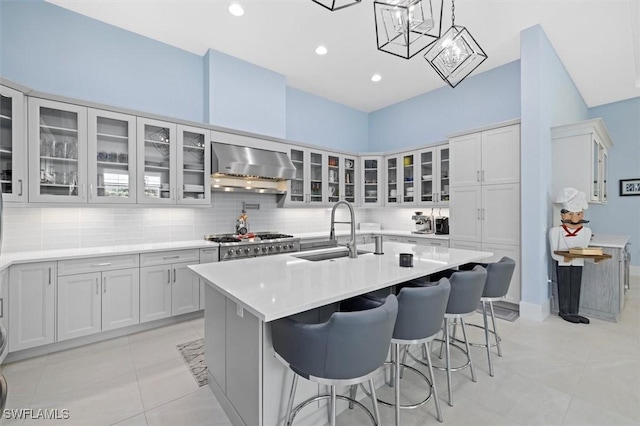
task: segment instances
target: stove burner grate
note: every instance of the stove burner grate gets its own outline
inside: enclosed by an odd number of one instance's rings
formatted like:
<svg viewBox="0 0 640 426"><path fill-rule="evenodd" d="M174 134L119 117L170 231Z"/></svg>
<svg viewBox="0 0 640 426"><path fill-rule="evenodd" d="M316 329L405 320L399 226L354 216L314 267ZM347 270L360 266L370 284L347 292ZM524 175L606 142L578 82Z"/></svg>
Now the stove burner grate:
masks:
<svg viewBox="0 0 640 426"><path fill-rule="evenodd" d="M268 234L257 234L257 238L258 237L262 240L267 240L285 238L293 238L293 236L292 235L276 233L270 233Z"/></svg>

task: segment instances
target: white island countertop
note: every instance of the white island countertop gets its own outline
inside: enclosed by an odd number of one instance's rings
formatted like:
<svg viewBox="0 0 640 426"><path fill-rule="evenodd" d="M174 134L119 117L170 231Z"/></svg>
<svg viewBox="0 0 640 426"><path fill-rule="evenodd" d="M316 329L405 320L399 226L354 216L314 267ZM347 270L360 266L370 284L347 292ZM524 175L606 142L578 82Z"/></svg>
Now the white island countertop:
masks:
<svg viewBox="0 0 640 426"><path fill-rule="evenodd" d="M188 266L208 282L212 287L250 312L262 321L267 322L343 300L372 291L387 287L468 263L490 257L493 253L408 244L386 242L383 247L384 255L373 255L374 244L357 246L359 250L366 250L372 253L361 254L355 259L345 257L331 260L313 261L301 259L295 256L344 250L339 248L260 257L244 260ZM413 253L413 267L399 267L399 253Z"/></svg>

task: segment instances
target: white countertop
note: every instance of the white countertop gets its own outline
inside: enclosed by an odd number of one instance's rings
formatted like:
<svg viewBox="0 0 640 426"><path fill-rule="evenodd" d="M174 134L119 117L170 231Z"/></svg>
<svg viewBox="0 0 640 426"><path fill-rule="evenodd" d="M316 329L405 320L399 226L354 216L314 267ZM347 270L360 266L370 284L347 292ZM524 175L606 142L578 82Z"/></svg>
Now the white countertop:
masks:
<svg viewBox="0 0 640 426"><path fill-rule="evenodd" d="M438 235L434 233L428 234L416 234L410 231L388 230L378 230L374 231L366 230L367 231L356 230L356 235L381 235L400 236L432 239L449 240L449 235ZM299 237L301 240L321 238L329 239L329 231L323 231L321 232L316 232L298 233L294 234L295 237ZM336 236L346 236L350 235L350 231L346 230L342 230L340 231L336 231Z"/></svg>
<svg viewBox="0 0 640 426"><path fill-rule="evenodd" d="M618 235L598 234L594 234L589 245L593 247L601 247L624 248L630 239L630 236Z"/></svg>
<svg viewBox="0 0 640 426"><path fill-rule="evenodd" d="M300 259L295 256L345 249L339 248L262 257L245 260L195 265L189 267L216 289L263 321L271 321L410 280L491 256L491 253L420 245L387 242L383 245L384 255L373 255L374 245L368 244L357 247L372 253L360 254L355 260L347 257L316 262ZM414 253L413 267L399 267L399 253Z"/></svg>
<svg viewBox="0 0 640 426"><path fill-rule="evenodd" d="M153 243L148 243L125 245L119 245L84 248L49 250L17 252L3 253L0 257L0 270L1 270L13 264L46 261L83 258L99 256L105 256L131 254L172 250L217 247L218 243L213 243L203 240L192 240L190 241Z"/></svg>

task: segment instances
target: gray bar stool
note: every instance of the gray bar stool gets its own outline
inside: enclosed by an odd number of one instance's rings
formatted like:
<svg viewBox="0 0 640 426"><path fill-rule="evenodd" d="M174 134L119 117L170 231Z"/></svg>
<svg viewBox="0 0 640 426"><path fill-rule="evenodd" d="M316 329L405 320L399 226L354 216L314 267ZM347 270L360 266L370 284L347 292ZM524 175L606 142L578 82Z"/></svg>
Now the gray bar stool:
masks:
<svg viewBox="0 0 640 426"><path fill-rule="evenodd" d="M491 355L491 347L497 347L498 356L502 357L502 352L500 344L501 339L497 330L493 302L502 298L507 294L514 271L516 265L514 260L508 257L503 257L499 262L486 264L480 263L472 263L461 266L460 269L468 270L474 268L479 265L483 267L487 270L487 277L485 287L481 298L483 313L483 319L484 327L474 324L467 325L485 329L485 344L473 343L469 344L473 346L486 348L488 360L490 376L494 377L493 365ZM486 306L488 302L492 324L492 329L489 329L488 324L487 311ZM489 334L493 334L495 340L495 344L489 343Z"/></svg>
<svg viewBox="0 0 640 426"><path fill-rule="evenodd" d="M444 344L446 355L446 364L444 367L434 366L434 368L446 371L447 375L448 393L449 405L453 407L453 402L451 382L451 373L469 367L471 372L472 381L476 382L475 370L471 359L470 348L468 341L464 317L472 315L478 307L484 289L487 273L485 269L480 266L476 266L470 271L460 271L452 272L449 279L451 287L451 290L444 318L443 335L444 333L444 341L440 340ZM458 319L462 327L465 349L450 342L449 329L451 325L455 325ZM451 345L464 353L467 359L466 363L460 366L454 367L451 366ZM424 347L425 351L428 352L428 348Z"/></svg>
<svg viewBox="0 0 640 426"><path fill-rule="evenodd" d="M290 318L284 318L271 323L272 340L276 356L295 373L293 379L285 421L287 426L291 425L295 417L302 408L318 400L330 398L330 425L334 426L336 421L336 398L343 399L356 404L367 413L375 425L379 425L379 412L376 400L373 379L376 371L385 361L394 328L398 310L398 301L394 295L389 295L383 304L375 308L356 312L334 312L327 322L319 324L309 324L298 322ZM317 383L330 386L330 394L313 397L301 403L292 412L292 407L299 376ZM363 405L345 396L336 395L336 386L350 386L369 381L375 416Z"/></svg>
<svg viewBox="0 0 640 426"><path fill-rule="evenodd" d="M403 287L398 294L398 315L391 341L392 347L392 361L384 364L393 366L394 388L395 392L393 404L379 399L377 400L384 405L395 407L395 426L400 426L400 410L416 408L426 403L433 395L436 407L437 419L442 422L442 415L429 352L426 352L427 363L417 359L409 353L408 346L416 344L426 344L431 342L440 332L451 288L448 279L444 278L428 287ZM409 369L423 378L429 386L429 393L425 399L415 404L400 405L400 380L402 376L401 365L403 370ZM382 301L369 294L341 303L341 310L364 309L374 306L378 306ZM418 370L400 361L400 346L404 346L404 358L408 353L413 359L429 368L430 379Z"/></svg>

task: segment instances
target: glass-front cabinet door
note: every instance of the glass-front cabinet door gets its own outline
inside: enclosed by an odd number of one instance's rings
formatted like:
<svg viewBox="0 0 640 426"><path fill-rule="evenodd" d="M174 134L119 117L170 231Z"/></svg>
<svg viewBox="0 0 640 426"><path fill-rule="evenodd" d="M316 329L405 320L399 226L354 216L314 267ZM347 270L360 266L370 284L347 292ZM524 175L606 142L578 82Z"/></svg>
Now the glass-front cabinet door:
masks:
<svg viewBox="0 0 640 426"><path fill-rule="evenodd" d="M138 190L137 203L168 204L176 204L176 137L176 124L143 118L137 118L137 128L138 148L137 155L138 179L137 186Z"/></svg>
<svg viewBox="0 0 640 426"><path fill-rule="evenodd" d="M210 138L210 131L206 130L182 125L177 125L178 148L177 152L178 174L178 204L209 204L211 196L210 181L210 151L211 147Z"/></svg>
<svg viewBox="0 0 640 426"><path fill-rule="evenodd" d="M387 157L385 160L386 164L386 177L387 183L386 200L386 204L389 205L396 204L400 202L401 198L398 194L398 158L395 156L391 157Z"/></svg>
<svg viewBox="0 0 640 426"><path fill-rule="evenodd" d="M295 176L289 182L289 188L286 196L288 205L304 205L306 202L306 185L305 185L307 169L305 161L305 150L292 148L290 151L290 158L296 169Z"/></svg>
<svg viewBox="0 0 640 426"><path fill-rule="evenodd" d="M310 185L310 190L309 203L313 205L320 205L325 203L324 193L325 189L323 184L324 180L323 166L324 162L323 160L324 156L323 153L311 151L309 151L309 165L310 177L309 181Z"/></svg>
<svg viewBox="0 0 640 426"><path fill-rule="evenodd" d="M381 167L382 163L382 157L361 156L362 192L362 206L380 206L383 199L381 196L381 186L382 180L381 175L382 171Z"/></svg>
<svg viewBox="0 0 640 426"><path fill-rule="evenodd" d="M426 151L422 151L419 153L420 169L420 204L431 204L435 202L437 176L435 171L436 169L435 150L431 149Z"/></svg>
<svg viewBox="0 0 640 426"><path fill-rule="evenodd" d="M438 178L436 187L437 191L435 202L439 204L448 204L450 200L449 187L450 189L450 178L449 145L442 145L437 147L436 148L436 153Z"/></svg>
<svg viewBox="0 0 640 426"><path fill-rule="evenodd" d="M136 203L136 117L108 111L89 109L88 114L88 178L89 188L88 197L89 203Z"/></svg>
<svg viewBox="0 0 640 426"><path fill-rule="evenodd" d="M79 106L36 98L29 99L29 202L86 202L87 192L87 108Z"/></svg>
<svg viewBox="0 0 640 426"><path fill-rule="evenodd" d="M324 194L328 194L329 188L326 183L327 172L328 168L325 163L327 156L325 153L318 151L313 151L306 148L298 147L292 147L289 152L290 158L296 169L296 175L289 181L286 202L286 206L309 206L313 205L317 206L327 204L328 200Z"/></svg>
<svg viewBox="0 0 640 426"><path fill-rule="evenodd" d="M402 189L402 204L416 204L415 172L416 168L416 161L414 153L409 153L401 156L401 167Z"/></svg>
<svg viewBox="0 0 640 426"><path fill-rule="evenodd" d="M330 154L326 156L327 160L328 178L327 176L328 187L327 191L328 203L331 204L338 202L342 199L341 185L342 179L342 175L340 171L343 167L343 162L341 157Z"/></svg>
<svg viewBox="0 0 640 426"><path fill-rule="evenodd" d="M345 156L343 160L344 167L343 172L343 177L342 182L344 190L343 190L341 199L349 202L353 204L356 204L357 197L356 192L356 181L357 171L356 173L357 162L355 157L347 157Z"/></svg>
<svg viewBox="0 0 640 426"><path fill-rule="evenodd" d="M0 183L2 196L4 201L24 202L26 197L25 177L27 168L26 157L25 121L24 108L24 95L20 92L5 86L0 86Z"/></svg>

